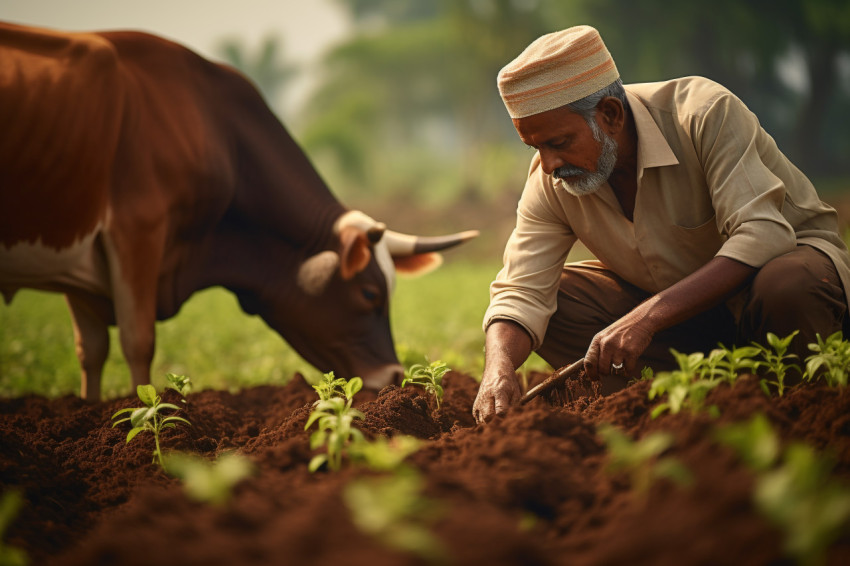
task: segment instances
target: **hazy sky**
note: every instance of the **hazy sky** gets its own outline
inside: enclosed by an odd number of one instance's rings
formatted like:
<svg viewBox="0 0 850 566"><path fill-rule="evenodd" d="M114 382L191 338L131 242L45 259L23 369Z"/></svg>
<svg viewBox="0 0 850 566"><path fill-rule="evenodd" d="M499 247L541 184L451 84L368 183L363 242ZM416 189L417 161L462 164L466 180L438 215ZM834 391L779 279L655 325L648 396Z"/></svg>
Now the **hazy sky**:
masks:
<svg viewBox="0 0 850 566"><path fill-rule="evenodd" d="M0 0L0 19L10 22L71 30L138 29L165 36L189 47L208 57L215 58L215 44L224 37L235 36L242 38L250 49L254 49L268 32L278 32L283 39L285 57L301 66L302 85L291 94L296 98L310 79L309 72L310 65L328 46L344 37L349 29L345 15L333 0Z"/></svg>

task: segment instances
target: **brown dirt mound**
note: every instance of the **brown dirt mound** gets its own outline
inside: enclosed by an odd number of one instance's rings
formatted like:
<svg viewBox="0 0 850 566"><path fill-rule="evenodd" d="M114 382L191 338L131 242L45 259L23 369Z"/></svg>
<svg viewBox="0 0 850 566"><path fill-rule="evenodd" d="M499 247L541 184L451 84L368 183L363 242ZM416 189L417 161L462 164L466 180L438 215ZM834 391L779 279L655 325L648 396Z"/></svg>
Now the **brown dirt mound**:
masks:
<svg viewBox="0 0 850 566"><path fill-rule="evenodd" d="M731 451L711 440L715 425L745 419L757 411L766 414L785 440L800 439L837 457L834 475L850 483L850 392L809 385L793 388L782 398L766 399L753 378L743 378L734 388L720 387L711 392L706 403L719 407L720 418L686 412L651 419L646 383L637 383L614 395L553 408L539 400L514 409L484 426L476 426L470 415L478 384L468 376L452 372L446 376L444 405L436 412L422 389L389 387L377 395L361 395L359 407L367 417L358 425L368 437L408 434L424 440L423 447L408 460L427 477L426 494L444 510L433 530L455 564L762 564L783 562L781 533L758 515L751 502L753 477ZM187 416L194 425L165 431L163 446L213 457L235 448L254 462L258 473L238 486L229 504L221 508L193 502L185 496L179 481L165 475L151 461L152 439L143 434L125 445L126 427L111 428L110 416L118 409L138 404L130 398L92 404L73 397L50 400L34 397L0 400L0 483L22 490L27 502L7 532L6 543L25 549L33 564L66 565L369 564L421 564L423 560L385 547L356 529L340 494L349 481L368 472L348 467L337 473L308 473L309 435L303 428L316 395L299 375L285 387L258 387L235 394L209 390L189 395ZM606 451L594 428L602 422L614 424L636 439L656 430L672 431L677 442L669 451L694 473L695 483L687 489L659 479L643 498L630 489L628 476L605 471ZM850 564L849 535L830 549L829 564Z"/></svg>

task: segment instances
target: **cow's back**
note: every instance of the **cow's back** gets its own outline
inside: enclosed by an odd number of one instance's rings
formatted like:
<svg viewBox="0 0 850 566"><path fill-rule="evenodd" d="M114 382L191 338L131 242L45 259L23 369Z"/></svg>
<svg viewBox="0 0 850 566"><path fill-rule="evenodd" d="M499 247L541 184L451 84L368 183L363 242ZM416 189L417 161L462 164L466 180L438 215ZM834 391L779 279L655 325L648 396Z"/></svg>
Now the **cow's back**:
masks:
<svg viewBox="0 0 850 566"><path fill-rule="evenodd" d="M123 91L115 53L110 44L96 35L84 33L61 33L0 23L0 245L10 248L19 243L38 244L57 250L69 247L95 231L105 221L114 153L121 126Z"/></svg>

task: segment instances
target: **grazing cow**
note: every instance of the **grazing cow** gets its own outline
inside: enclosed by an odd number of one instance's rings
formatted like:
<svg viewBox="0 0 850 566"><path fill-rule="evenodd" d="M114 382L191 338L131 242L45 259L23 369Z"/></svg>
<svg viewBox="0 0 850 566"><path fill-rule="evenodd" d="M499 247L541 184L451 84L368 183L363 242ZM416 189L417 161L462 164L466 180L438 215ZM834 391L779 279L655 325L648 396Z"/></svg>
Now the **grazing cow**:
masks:
<svg viewBox="0 0 850 566"><path fill-rule="evenodd" d="M98 400L101 374L108 350L108 325L116 324L134 385L148 382L155 343L155 321L172 317L195 291L219 284L234 292L245 312L259 315L311 364L344 377L359 375L373 390L395 381L402 370L395 354L388 320L388 301L396 268L416 270L440 260L435 252L475 236L475 231L434 238L419 238L394 232L360 212L349 210L335 199L303 153L248 81L233 69L206 60L179 45L151 35L134 32L66 33L0 23L0 291L8 303L18 288L27 287L64 293L73 316L76 345L82 371L81 396Z"/></svg>

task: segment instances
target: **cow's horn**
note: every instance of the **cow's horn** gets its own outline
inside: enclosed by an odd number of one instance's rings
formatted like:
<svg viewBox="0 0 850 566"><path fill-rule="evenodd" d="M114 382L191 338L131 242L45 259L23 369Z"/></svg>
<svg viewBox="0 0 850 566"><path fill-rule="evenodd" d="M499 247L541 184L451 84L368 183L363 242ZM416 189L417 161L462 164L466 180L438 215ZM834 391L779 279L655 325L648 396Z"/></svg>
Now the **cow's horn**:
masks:
<svg viewBox="0 0 850 566"><path fill-rule="evenodd" d="M386 230L384 238L391 255L395 257L403 257L418 254L443 250L460 244L478 236L479 230L471 230L449 235L429 237L409 235L390 230Z"/></svg>
<svg viewBox="0 0 850 566"><path fill-rule="evenodd" d="M386 230L386 224L378 222L372 227L367 230L366 234L370 244L375 245L380 241L384 234Z"/></svg>

